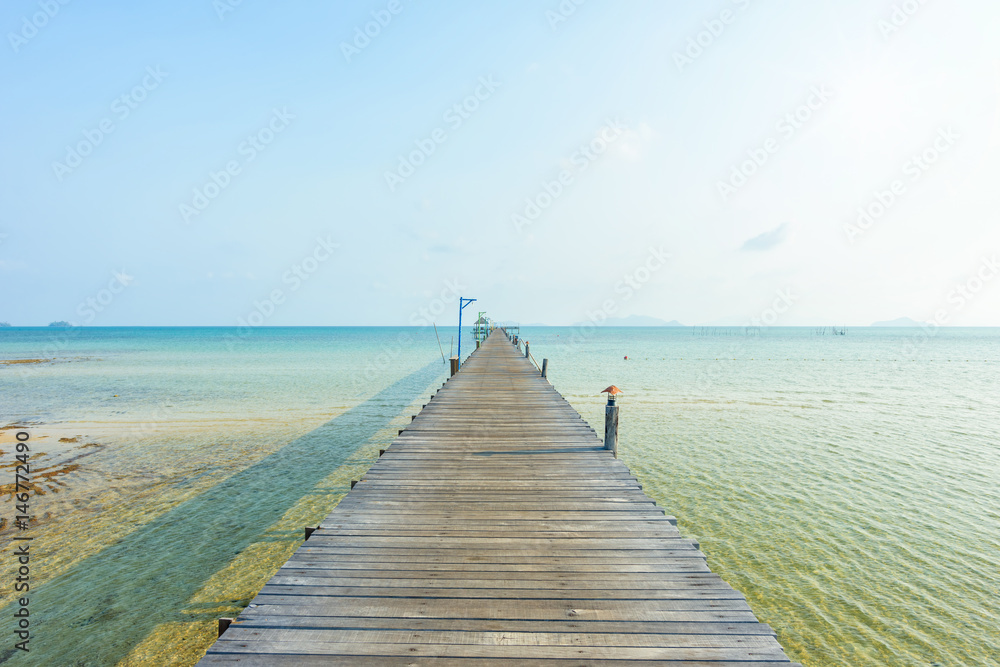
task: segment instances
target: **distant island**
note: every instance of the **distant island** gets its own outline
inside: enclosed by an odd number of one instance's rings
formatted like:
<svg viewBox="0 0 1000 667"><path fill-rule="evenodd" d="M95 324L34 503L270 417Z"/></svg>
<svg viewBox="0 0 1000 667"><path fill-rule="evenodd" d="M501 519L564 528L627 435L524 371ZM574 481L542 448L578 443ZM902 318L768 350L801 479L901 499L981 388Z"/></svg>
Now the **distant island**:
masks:
<svg viewBox="0 0 1000 667"><path fill-rule="evenodd" d="M877 327L917 327L922 326L925 324L908 317L902 317L892 320L875 322L870 326Z"/></svg>
<svg viewBox="0 0 1000 667"><path fill-rule="evenodd" d="M0 322L0 328L9 327L13 326L10 323L6 322Z"/></svg>
<svg viewBox="0 0 1000 667"><path fill-rule="evenodd" d="M65 321L56 321L51 323L47 326L52 327L70 327L73 325L69 322Z"/></svg>
<svg viewBox="0 0 1000 667"><path fill-rule="evenodd" d="M630 315L624 318L609 318L599 324L605 326L628 327L632 326L637 327L683 327L684 325L676 320L667 321L659 318L641 315ZM578 322L573 326L579 326L588 324L588 322Z"/></svg>

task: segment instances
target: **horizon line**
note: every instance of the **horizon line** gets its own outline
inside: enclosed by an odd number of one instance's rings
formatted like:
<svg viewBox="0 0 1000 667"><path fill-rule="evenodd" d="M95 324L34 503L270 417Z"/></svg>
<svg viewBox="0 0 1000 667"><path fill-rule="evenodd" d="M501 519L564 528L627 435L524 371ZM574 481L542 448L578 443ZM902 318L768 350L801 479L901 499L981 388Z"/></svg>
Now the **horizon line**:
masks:
<svg viewBox="0 0 1000 667"><path fill-rule="evenodd" d="M1000 324L986 325L940 325L930 322L916 322L912 324L896 325L876 324L834 325L826 324L770 325L735 324L655 325L603 324L586 322L570 324L528 324L508 323L508 326L515 326L523 328L581 328L662 329L724 328L733 329L800 329L813 328L912 329L937 328L952 329L983 329L1000 328ZM0 331L7 329L116 329L165 328L262 329L321 328L426 328L434 325L352 324L317 325L311 324L277 325L258 325L252 326L238 325L198 324L174 325L154 324L83 325L70 323L65 325L0 325ZM457 327L457 323L441 325L443 327Z"/></svg>

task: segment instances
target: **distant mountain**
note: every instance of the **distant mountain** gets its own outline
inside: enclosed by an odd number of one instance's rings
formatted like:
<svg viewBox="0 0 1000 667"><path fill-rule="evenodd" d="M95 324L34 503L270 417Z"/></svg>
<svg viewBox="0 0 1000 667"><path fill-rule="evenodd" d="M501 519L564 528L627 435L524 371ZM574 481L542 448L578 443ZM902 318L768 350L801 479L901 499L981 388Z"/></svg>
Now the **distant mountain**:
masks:
<svg viewBox="0 0 1000 667"><path fill-rule="evenodd" d="M631 326L640 327L683 327L684 325L676 320L668 321L662 319L649 316L639 315L630 315L624 318L609 318L600 324L604 326L627 327ZM579 326L589 324L588 322L578 322L573 326Z"/></svg>
<svg viewBox="0 0 1000 667"><path fill-rule="evenodd" d="M10 323L6 322L0 322L0 328L4 328L13 326Z"/></svg>
<svg viewBox="0 0 1000 667"><path fill-rule="evenodd" d="M52 327L70 327L73 325L69 322L65 321L54 321L47 326Z"/></svg>
<svg viewBox="0 0 1000 667"><path fill-rule="evenodd" d="M902 317L892 320L875 322L870 326L877 327L917 327L922 326L925 324L908 317Z"/></svg>

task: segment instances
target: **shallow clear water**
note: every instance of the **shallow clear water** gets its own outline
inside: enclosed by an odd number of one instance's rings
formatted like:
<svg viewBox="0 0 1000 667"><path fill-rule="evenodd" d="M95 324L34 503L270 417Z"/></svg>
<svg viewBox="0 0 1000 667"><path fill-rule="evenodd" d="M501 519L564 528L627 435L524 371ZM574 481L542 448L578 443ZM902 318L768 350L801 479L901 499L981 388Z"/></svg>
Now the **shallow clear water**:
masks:
<svg viewBox="0 0 1000 667"><path fill-rule="evenodd" d="M620 454L654 498L678 519L683 532L699 539L713 569L746 595L759 618L775 627L789 656L808 665L1000 665L1000 494L995 480L1000 479L1000 330L946 330L928 338L915 329L852 329L847 336L818 335L811 329L720 330L524 328L534 357L550 359L549 379L599 432L603 424L602 389L612 382L623 389ZM447 374L432 330L401 328L291 329L144 329L0 330L0 359L50 359L42 363L0 365L0 393L6 422L24 424L32 436L34 471L42 494L33 498L33 640L30 664L190 664L212 643L215 618L237 613L298 544L302 527L320 521ZM12 429L2 431L3 473L12 480ZM6 525L0 536L6 553L14 530ZM0 577L9 581L14 571L5 556ZM453 332L441 330L445 356Z"/></svg>
<svg viewBox="0 0 1000 667"><path fill-rule="evenodd" d="M745 593L757 615L775 628L789 656L808 665L1000 665L1000 406L1000 330L951 330L925 340L918 330L855 329L846 336L820 336L808 329L765 330L760 336L699 336L689 331L604 329L573 346L573 331L524 330L534 352L550 357L550 379L599 431L603 423L602 406L594 395L612 382L623 389L619 455L643 481L645 490L677 517L683 533L699 538L714 571Z"/></svg>

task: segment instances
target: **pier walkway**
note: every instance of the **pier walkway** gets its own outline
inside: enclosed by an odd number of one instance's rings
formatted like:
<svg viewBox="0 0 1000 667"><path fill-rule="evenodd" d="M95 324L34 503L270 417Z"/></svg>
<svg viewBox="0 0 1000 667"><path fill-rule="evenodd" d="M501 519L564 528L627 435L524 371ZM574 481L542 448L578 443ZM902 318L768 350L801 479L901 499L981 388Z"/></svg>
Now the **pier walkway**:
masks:
<svg viewBox="0 0 1000 667"><path fill-rule="evenodd" d="M681 536L672 520L646 496L628 468L604 448L598 435L500 332L496 330L429 402L322 524L277 573L208 652L199 665L496 665L637 665L789 667L790 663L769 627L758 622L743 596L710 571L697 543Z"/></svg>

